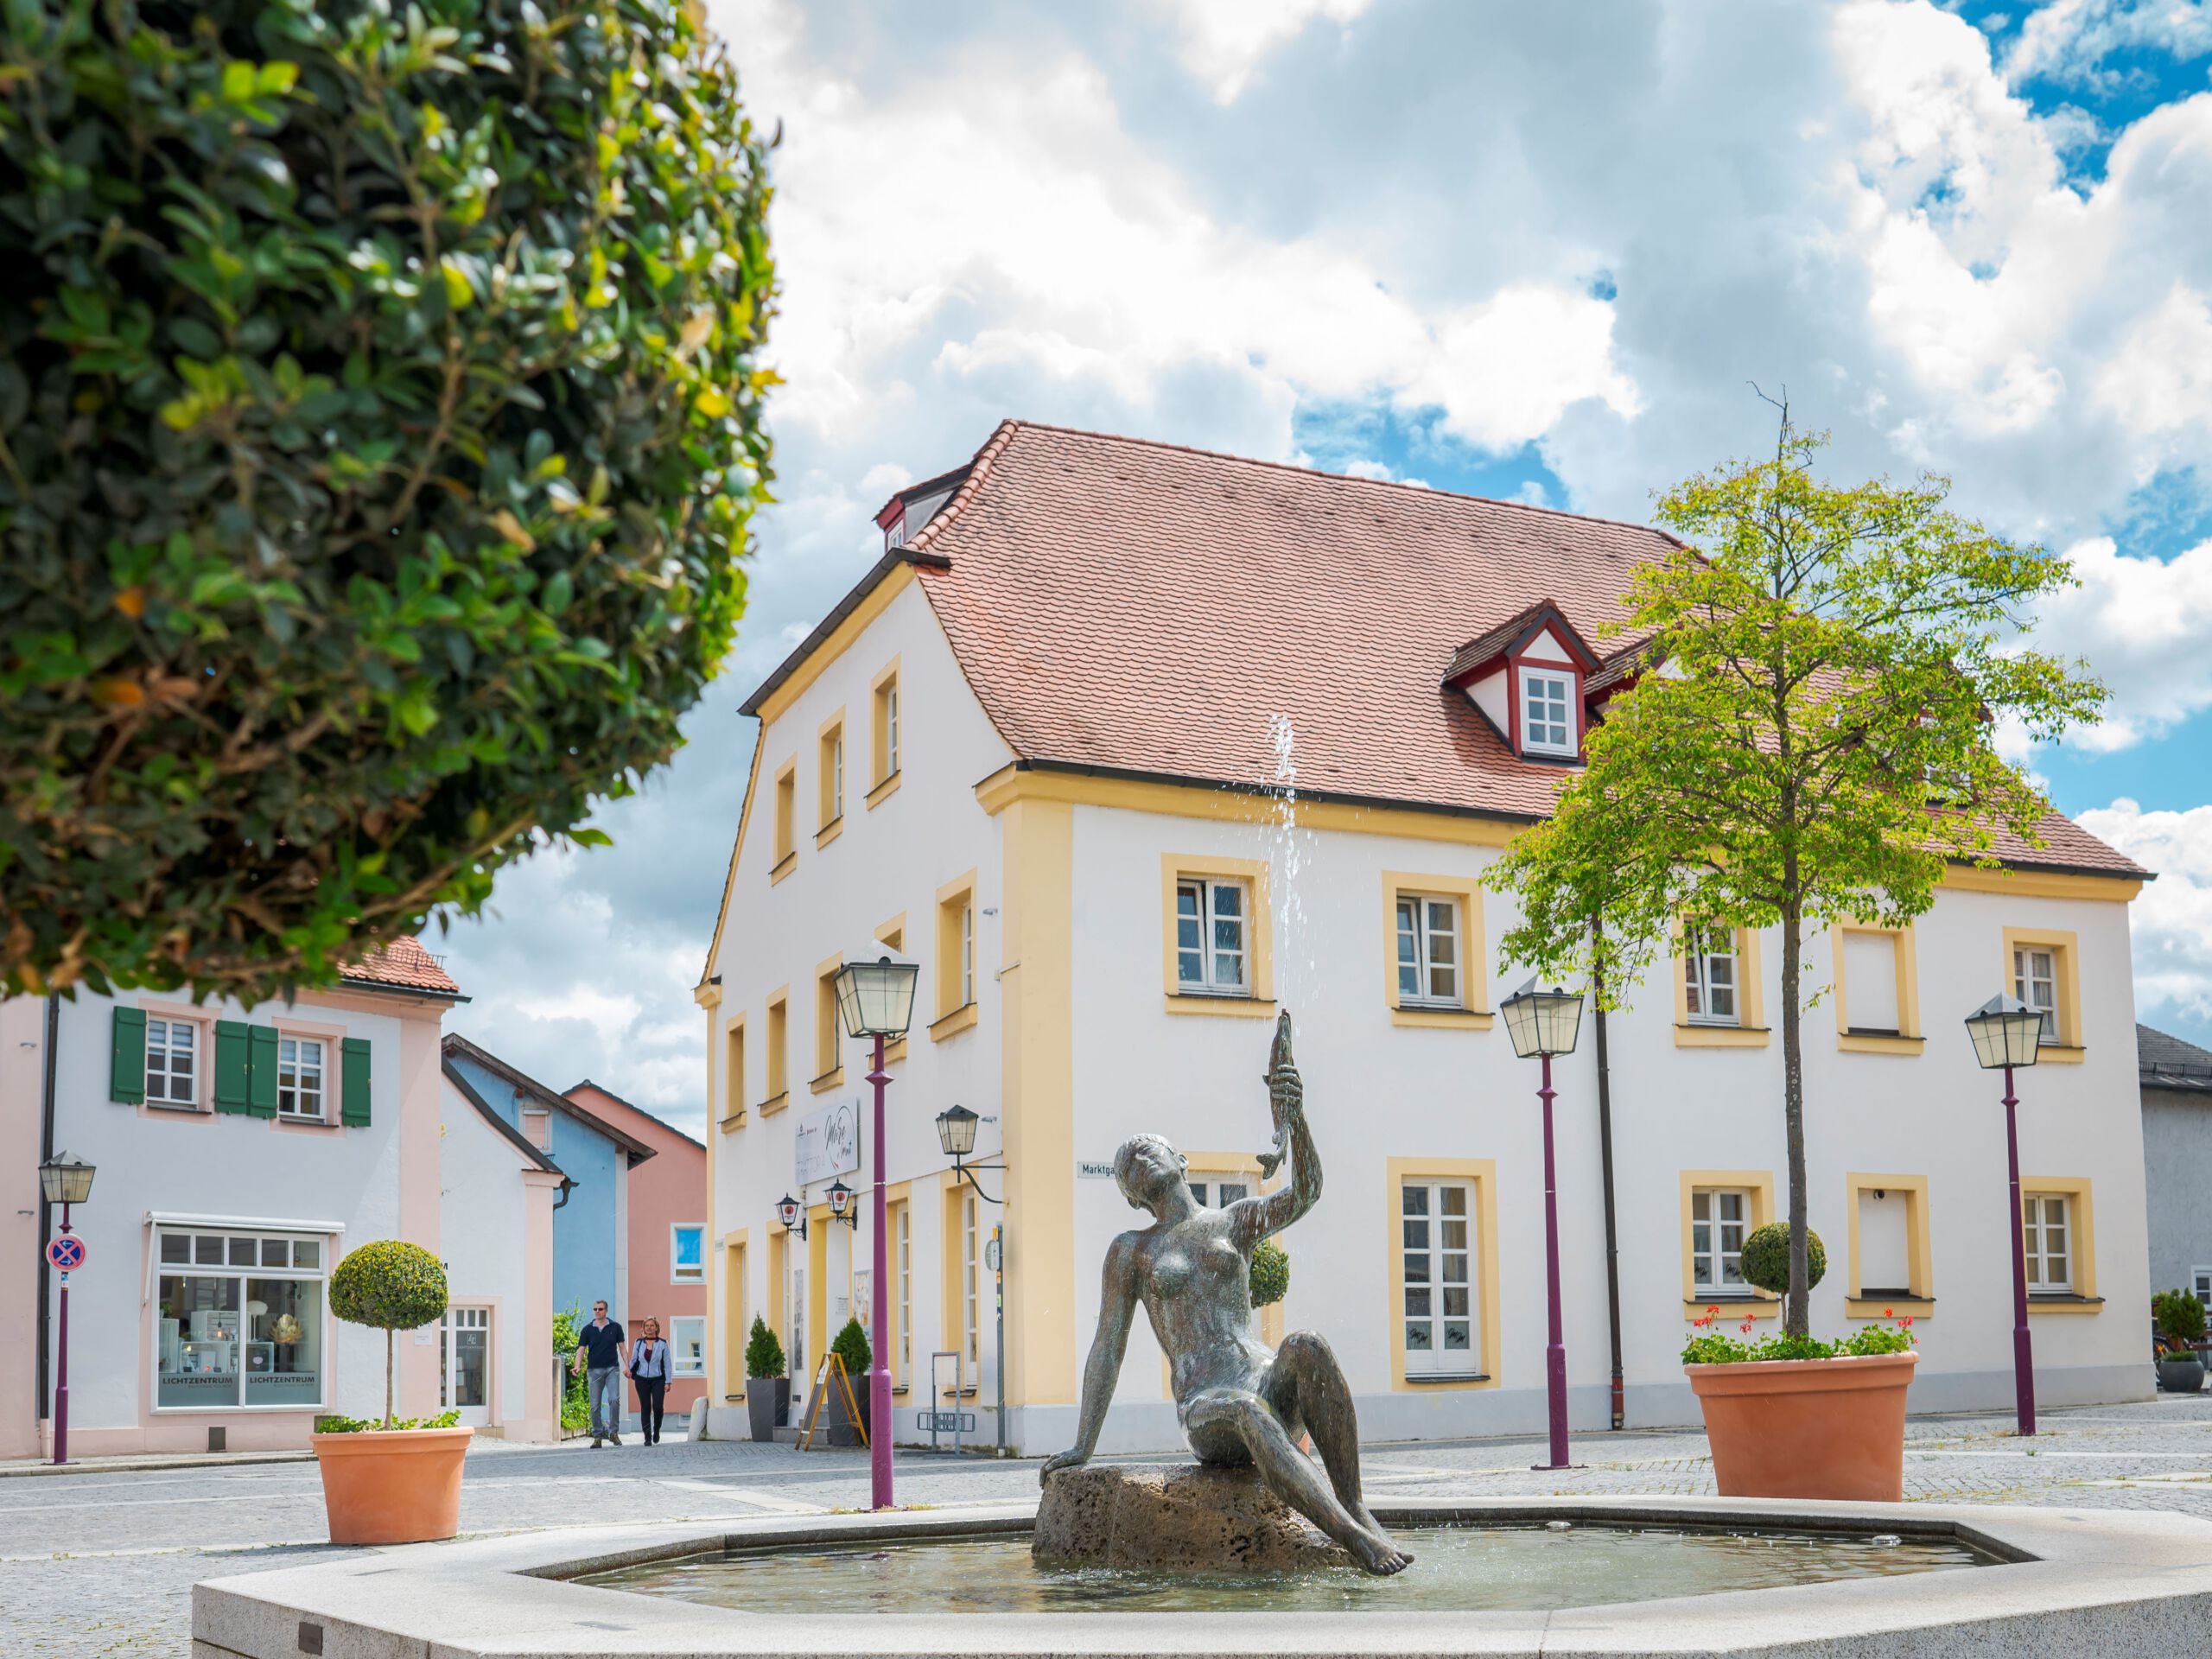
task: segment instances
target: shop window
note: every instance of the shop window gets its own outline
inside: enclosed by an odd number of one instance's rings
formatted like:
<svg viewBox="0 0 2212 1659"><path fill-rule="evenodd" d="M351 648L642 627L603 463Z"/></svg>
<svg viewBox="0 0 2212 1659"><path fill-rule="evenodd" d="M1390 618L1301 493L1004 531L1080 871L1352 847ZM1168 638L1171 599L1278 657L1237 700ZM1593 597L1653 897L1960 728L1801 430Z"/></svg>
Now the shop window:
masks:
<svg viewBox="0 0 2212 1659"><path fill-rule="evenodd" d="M669 1345L671 1360L671 1371L674 1378L702 1377L707 1374L705 1356L707 1321L702 1315L674 1316L669 1322Z"/></svg>
<svg viewBox="0 0 2212 1659"><path fill-rule="evenodd" d="M286 1236L162 1230L158 1235L154 1340L156 1409L317 1408L323 1405L323 1255L322 1242Z"/></svg>

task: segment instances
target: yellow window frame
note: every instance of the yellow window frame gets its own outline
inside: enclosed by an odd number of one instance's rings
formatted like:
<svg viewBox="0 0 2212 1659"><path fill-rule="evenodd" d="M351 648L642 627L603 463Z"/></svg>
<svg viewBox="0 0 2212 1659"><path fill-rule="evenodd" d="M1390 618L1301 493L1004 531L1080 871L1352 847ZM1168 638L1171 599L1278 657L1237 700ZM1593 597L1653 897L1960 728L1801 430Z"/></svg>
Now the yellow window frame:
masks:
<svg viewBox="0 0 2212 1659"><path fill-rule="evenodd" d="M1700 1189L1744 1190L1749 1193L1751 1211L1746 1233L1776 1220L1776 1178L1770 1170L1690 1169L1679 1172L1681 1294L1686 1318L1695 1318L1717 1303L1725 1316L1771 1318L1778 1313L1782 1299L1753 1287L1747 1296L1717 1297L1710 1291L1700 1292L1694 1276L1693 1199Z"/></svg>
<svg viewBox="0 0 2212 1659"><path fill-rule="evenodd" d="M1161 858L1161 941L1165 1010L1169 1014L1242 1017L1273 1017L1274 1012L1270 861L1166 853ZM1176 889L1180 879L1242 880L1246 885L1249 904L1246 945L1248 986L1245 995L1183 991L1177 971Z"/></svg>
<svg viewBox="0 0 2212 1659"><path fill-rule="evenodd" d="M1833 994L1839 1051L1910 1056L1922 1053L1925 1042L1918 1008L1916 933L1910 924L1895 929L1870 923L1839 923L1831 929ZM1849 1017L1845 946L1846 936L1853 934L1882 936L1891 940L1895 973L1898 1027L1895 1034L1853 1029Z"/></svg>
<svg viewBox="0 0 2212 1659"><path fill-rule="evenodd" d="M1385 870L1382 874L1383 971L1386 1004L1393 1027L1475 1031L1490 1030L1495 1020L1490 1004L1486 946L1480 884L1478 879ZM1402 897L1413 896L1451 898L1458 902L1460 922L1460 1001L1458 1008L1433 1006L1402 1007L1398 977L1396 906Z"/></svg>
<svg viewBox="0 0 2212 1659"><path fill-rule="evenodd" d="M1925 1175L1851 1172L1845 1175L1845 1198L1847 1233L1846 1314L1848 1318L1929 1317L1934 1313L1931 1236L1929 1213L1929 1179ZM1866 1295L1864 1287L1860 1257L1859 1195L1863 1190L1903 1193L1906 1205L1906 1246L1909 1276L1908 1294Z"/></svg>

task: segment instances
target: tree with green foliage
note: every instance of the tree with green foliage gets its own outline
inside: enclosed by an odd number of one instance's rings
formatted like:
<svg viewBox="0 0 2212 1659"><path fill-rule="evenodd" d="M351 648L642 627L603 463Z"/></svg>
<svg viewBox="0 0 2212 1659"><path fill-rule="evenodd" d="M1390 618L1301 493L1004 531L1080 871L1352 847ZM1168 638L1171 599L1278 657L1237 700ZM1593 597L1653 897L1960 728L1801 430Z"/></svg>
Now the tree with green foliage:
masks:
<svg viewBox="0 0 2212 1659"><path fill-rule="evenodd" d="M440 1259L423 1247L398 1239L366 1243L348 1254L334 1270L328 1285L332 1313L342 1321L383 1330L386 1337L386 1398L383 1425L387 1430L394 1426L394 1332L416 1329L442 1319L448 1303L448 1280Z"/></svg>
<svg viewBox="0 0 2212 1659"><path fill-rule="evenodd" d="M1807 1214L1802 1030L1807 935L1852 919L1897 926L1928 909L1948 863L1994 864L2001 835L2036 846L2049 805L1992 743L1999 722L2042 741L2097 714L2104 692L2083 669L2025 645L2035 600L2073 583L2064 559L2014 543L1948 509L1946 480L1834 486L1815 475L1824 436L1799 431L1783 411L1775 454L1689 479L1662 498L1656 517L1681 544L1635 572L1620 633L1644 642L1641 677L1588 734L1585 768L1564 781L1553 817L1521 836L1491 870L1492 884L1516 893L1522 915L1503 940L1503 955L1549 977L1591 979L1605 1006L1617 1006L1681 929L1778 928L1791 1267L1784 1321L1800 1337L1808 1328Z"/></svg>
<svg viewBox="0 0 2212 1659"><path fill-rule="evenodd" d="M831 1351L840 1357L847 1377L864 1380L868 1377L872 1355L867 1335L857 1318L849 1318L831 1344Z"/></svg>
<svg viewBox="0 0 2212 1659"><path fill-rule="evenodd" d="M757 1313L749 1332L745 1353L746 1374L748 1379L772 1380L783 1377L788 1369L785 1351L775 1333Z"/></svg>
<svg viewBox="0 0 2212 1659"><path fill-rule="evenodd" d="M585 819L673 753L681 717L727 655L742 607L748 521L770 479L759 355L774 299L763 141L687 0L16 0L0 25L0 991L185 986L253 1001L330 982L365 949L418 931L434 908L474 913L502 867L537 849L604 842Z"/></svg>
<svg viewBox="0 0 2212 1659"><path fill-rule="evenodd" d="M1780 1296L1789 1290L1793 1269L1793 1241L1788 1226L1770 1223L1751 1230L1744 1238L1740 1249L1740 1269L1745 1283ZM1818 1233L1808 1229L1805 1234L1807 1290L1816 1287L1825 1275L1827 1261L1823 1243Z"/></svg>

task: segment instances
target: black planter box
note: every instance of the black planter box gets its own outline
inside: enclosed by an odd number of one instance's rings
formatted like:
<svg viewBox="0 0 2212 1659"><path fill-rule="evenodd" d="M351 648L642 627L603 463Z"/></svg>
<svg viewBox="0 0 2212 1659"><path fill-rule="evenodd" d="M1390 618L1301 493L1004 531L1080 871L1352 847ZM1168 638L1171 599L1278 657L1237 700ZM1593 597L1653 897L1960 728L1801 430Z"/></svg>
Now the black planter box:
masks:
<svg viewBox="0 0 2212 1659"><path fill-rule="evenodd" d="M771 1379L748 1377L746 1389L751 1439L757 1443L772 1441L775 1429L784 1425L788 1414L791 1382L787 1376Z"/></svg>
<svg viewBox="0 0 2212 1659"><path fill-rule="evenodd" d="M2166 1392L2194 1394L2202 1391L2205 1375L2205 1365L2199 1360L2163 1360L2159 1366L2160 1387Z"/></svg>

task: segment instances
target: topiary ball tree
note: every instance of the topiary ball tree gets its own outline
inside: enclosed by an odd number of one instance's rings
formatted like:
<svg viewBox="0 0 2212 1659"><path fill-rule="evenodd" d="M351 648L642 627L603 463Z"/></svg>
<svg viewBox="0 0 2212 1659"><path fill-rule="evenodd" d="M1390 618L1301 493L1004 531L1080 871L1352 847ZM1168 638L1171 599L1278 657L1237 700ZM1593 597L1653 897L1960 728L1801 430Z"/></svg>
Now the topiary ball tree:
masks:
<svg viewBox="0 0 2212 1659"><path fill-rule="evenodd" d="M131 985L264 999L333 979L361 950L418 930L433 907L477 911L501 866L542 847L604 842L584 819L674 752L680 717L728 652L742 606L748 519L770 477L758 355L773 301L764 145L685 0L18 0L0 38L0 993Z"/></svg>
<svg viewBox="0 0 2212 1659"><path fill-rule="evenodd" d="M1256 1309L1281 1301L1287 1294L1290 1281L1290 1265L1287 1252L1272 1240L1262 1240L1253 1249L1249 1279L1251 1306Z"/></svg>
<svg viewBox="0 0 2212 1659"><path fill-rule="evenodd" d="M777 1334L757 1314L750 1330L745 1352L746 1372L748 1378L765 1380L779 1379L785 1375L788 1362Z"/></svg>
<svg viewBox="0 0 2212 1659"><path fill-rule="evenodd" d="M393 1422L394 1332L420 1328L442 1318L448 1303L448 1281L441 1260L424 1248L404 1241L387 1240L367 1243L349 1253L334 1270L328 1288L332 1310L344 1322L381 1329L386 1334L386 1396L383 1425L388 1429Z"/></svg>
<svg viewBox="0 0 2212 1659"><path fill-rule="evenodd" d="M1790 1238L1789 1227L1785 1224L1772 1223L1753 1229L1742 1241L1741 1270L1747 1283L1780 1296L1789 1292L1790 1277ZM1817 1234L1807 1230L1808 1290L1817 1285L1824 1276L1826 1266L1825 1249Z"/></svg>

